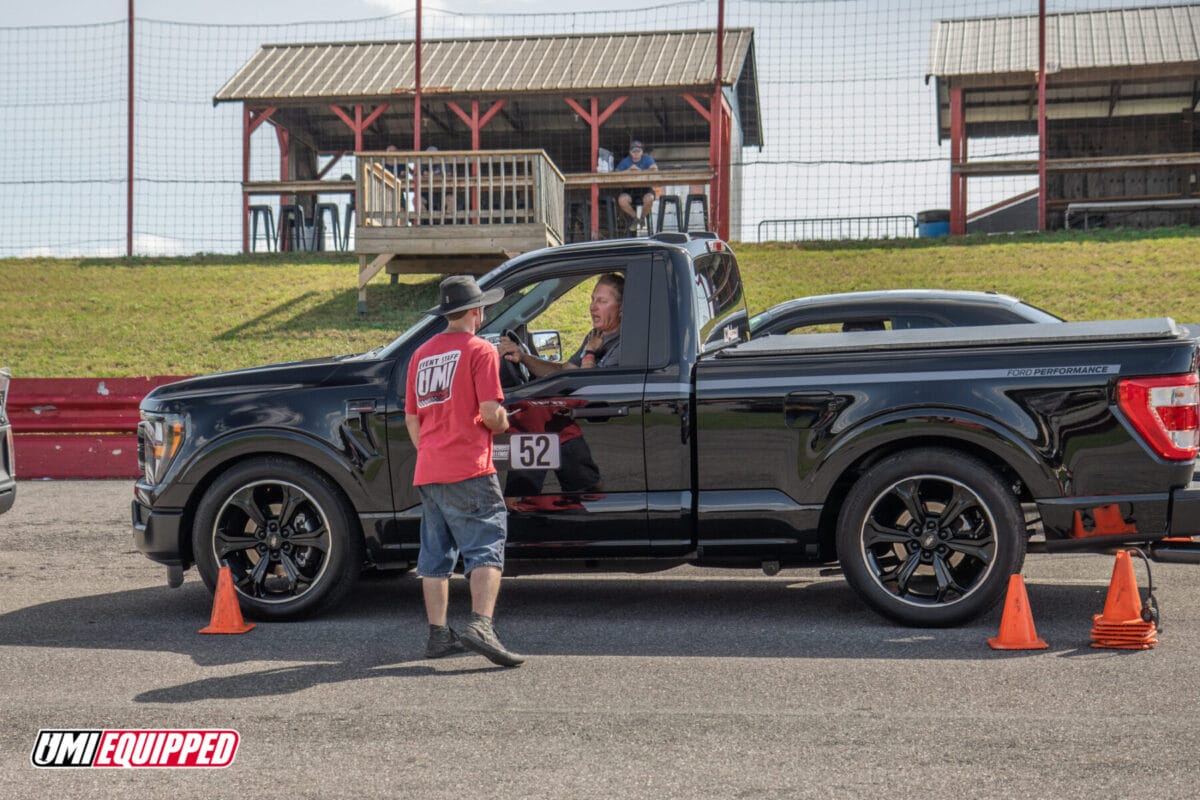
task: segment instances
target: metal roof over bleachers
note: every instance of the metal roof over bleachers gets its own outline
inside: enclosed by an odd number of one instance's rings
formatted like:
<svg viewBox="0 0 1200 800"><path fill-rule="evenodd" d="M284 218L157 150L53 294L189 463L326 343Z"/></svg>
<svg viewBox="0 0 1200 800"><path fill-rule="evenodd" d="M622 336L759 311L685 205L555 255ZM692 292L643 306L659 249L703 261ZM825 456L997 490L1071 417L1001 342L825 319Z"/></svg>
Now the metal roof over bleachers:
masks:
<svg viewBox="0 0 1200 800"><path fill-rule="evenodd" d="M460 94L559 92L563 90L624 90L711 87L716 56L716 31L709 30L432 40L423 42L423 91ZM414 91L414 41L266 44L216 93L215 101L339 99L349 97L385 97ZM728 86L737 83L753 43L752 29L734 29L726 31L722 82Z"/></svg>
<svg viewBox="0 0 1200 800"><path fill-rule="evenodd" d="M1051 119L1097 120L1174 114L1196 108L1200 83L1200 3L1051 14L1046 15L1047 116ZM942 20L935 23L930 44L927 79L936 78L938 101L939 139L950 134L949 90L953 86L967 90L965 123L971 136L1027 135L1036 132L1036 93L1038 62L1038 15L990 17Z"/></svg>
<svg viewBox="0 0 1200 800"><path fill-rule="evenodd" d="M1101 69L1200 63L1200 4L1048 14L1046 18L1047 69L1049 73ZM932 39L928 75L941 77L1036 72L1038 68L1038 16L972 18L937 21Z"/></svg>
<svg viewBox="0 0 1200 800"><path fill-rule="evenodd" d="M670 104L679 106L685 115L693 114L678 96L683 92L711 92L718 34L712 29L645 32L441 39L423 40L422 91L424 98L502 97L523 96L528 106L571 93L676 95ZM264 44L216 93L213 103L242 102L250 106L309 107L318 110L332 103L391 102L411 98L415 91L415 41ZM725 30L721 83L734 89L745 145L761 146L762 134L752 28Z"/></svg>

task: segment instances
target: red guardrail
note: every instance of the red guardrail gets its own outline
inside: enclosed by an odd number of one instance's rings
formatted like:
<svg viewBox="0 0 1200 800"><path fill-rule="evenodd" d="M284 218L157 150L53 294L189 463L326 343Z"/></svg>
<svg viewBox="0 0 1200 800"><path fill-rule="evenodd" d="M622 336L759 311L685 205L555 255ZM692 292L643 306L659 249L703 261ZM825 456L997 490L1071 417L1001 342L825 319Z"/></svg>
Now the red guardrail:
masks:
<svg viewBox="0 0 1200 800"><path fill-rule="evenodd" d="M143 397L156 386L183 379L169 375L137 378L55 378L47 379L14 377L10 382L7 407L14 434L15 459L18 479L69 478L133 478L138 475L137 444L138 407Z"/></svg>

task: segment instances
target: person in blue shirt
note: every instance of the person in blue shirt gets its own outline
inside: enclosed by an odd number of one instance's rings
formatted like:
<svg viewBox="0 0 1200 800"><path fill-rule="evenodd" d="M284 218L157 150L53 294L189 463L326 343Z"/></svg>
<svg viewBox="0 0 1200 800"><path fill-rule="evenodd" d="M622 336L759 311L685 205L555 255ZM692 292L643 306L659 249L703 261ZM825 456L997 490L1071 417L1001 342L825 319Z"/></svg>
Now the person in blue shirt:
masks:
<svg viewBox="0 0 1200 800"><path fill-rule="evenodd" d="M618 198L618 205L631 230L637 232L638 216L632 204L634 197L640 196L642 207L642 220L649 220L653 203L656 196L653 187L648 186L622 190ZM616 167L617 172L630 170L649 171L658 171L657 164L651 156L645 153L643 144L638 138L630 142L629 153Z"/></svg>

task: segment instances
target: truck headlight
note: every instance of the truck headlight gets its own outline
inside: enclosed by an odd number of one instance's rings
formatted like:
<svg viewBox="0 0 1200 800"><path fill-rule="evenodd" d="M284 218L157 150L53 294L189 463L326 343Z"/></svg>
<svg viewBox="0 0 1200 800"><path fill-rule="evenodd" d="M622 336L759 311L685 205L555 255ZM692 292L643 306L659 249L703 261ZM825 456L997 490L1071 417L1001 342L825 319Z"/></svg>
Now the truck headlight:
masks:
<svg viewBox="0 0 1200 800"><path fill-rule="evenodd" d="M155 486L161 482L182 445L186 434L185 420L183 416L174 414L161 414L142 412L142 418L138 430L138 447L139 465L147 482Z"/></svg>

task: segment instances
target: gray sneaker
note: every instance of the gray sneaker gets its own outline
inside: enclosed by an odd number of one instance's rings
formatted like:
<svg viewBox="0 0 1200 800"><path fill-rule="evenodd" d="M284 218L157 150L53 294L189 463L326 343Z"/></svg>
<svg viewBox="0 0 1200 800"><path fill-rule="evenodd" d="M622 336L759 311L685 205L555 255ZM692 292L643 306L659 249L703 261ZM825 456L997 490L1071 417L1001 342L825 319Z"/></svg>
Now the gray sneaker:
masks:
<svg viewBox="0 0 1200 800"><path fill-rule="evenodd" d="M492 626L491 620L474 614L472 620L464 630L461 639L462 644L498 665L509 667L518 666L525 662L525 657L507 650L497 637Z"/></svg>
<svg viewBox="0 0 1200 800"><path fill-rule="evenodd" d="M448 626L430 626L430 632L425 653L426 658L432 659L465 652L463 644L456 632Z"/></svg>

